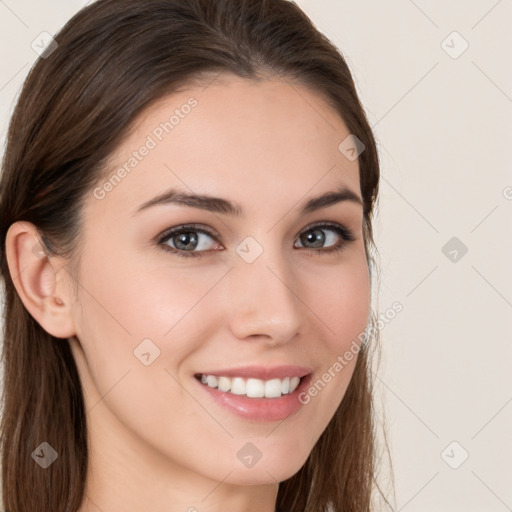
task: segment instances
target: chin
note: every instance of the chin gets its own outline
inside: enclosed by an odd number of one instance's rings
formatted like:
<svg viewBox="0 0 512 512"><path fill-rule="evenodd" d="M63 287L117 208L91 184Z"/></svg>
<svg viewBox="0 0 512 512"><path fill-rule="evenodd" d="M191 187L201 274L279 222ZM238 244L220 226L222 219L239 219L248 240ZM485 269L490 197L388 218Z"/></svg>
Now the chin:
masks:
<svg viewBox="0 0 512 512"><path fill-rule="evenodd" d="M282 482L290 478L298 472L303 465L294 466L286 465L282 463L279 465L268 465L262 466L260 461L257 465L252 468L242 469L238 468L231 473L223 482L234 485L270 485Z"/></svg>
<svg viewBox="0 0 512 512"><path fill-rule="evenodd" d="M240 450L240 457L232 467L225 467L223 471L219 471L218 466L215 470L215 474L218 479L219 472L226 474L233 471L224 482L236 485L265 485L274 484L289 479L298 472L305 463L311 451L306 451L298 453L296 448L292 450L288 448L283 450L278 447L269 446L258 451L249 441L245 447L245 451ZM246 453L252 453L253 458L248 457L244 460ZM259 443L256 439L254 445L258 444L261 446L263 442Z"/></svg>

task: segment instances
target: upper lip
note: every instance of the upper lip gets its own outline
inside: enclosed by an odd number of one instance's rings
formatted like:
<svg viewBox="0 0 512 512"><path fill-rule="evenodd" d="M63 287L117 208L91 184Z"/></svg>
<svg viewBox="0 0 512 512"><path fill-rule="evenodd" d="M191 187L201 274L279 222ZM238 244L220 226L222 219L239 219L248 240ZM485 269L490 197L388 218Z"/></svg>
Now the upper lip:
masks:
<svg viewBox="0 0 512 512"><path fill-rule="evenodd" d="M286 377L302 377L312 372L312 369L308 367L292 365L284 365L269 367L251 365L235 368L219 369L201 372L200 374L207 375L233 377L254 378L264 380L270 380L276 378L283 379Z"/></svg>

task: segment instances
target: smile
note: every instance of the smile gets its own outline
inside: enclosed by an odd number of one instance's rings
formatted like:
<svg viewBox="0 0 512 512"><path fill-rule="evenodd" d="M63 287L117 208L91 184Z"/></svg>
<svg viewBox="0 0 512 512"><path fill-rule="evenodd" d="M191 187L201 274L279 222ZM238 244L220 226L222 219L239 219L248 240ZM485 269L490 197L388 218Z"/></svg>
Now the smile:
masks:
<svg viewBox="0 0 512 512"><path fill-rule="evenodd" d="M265 380L254 378L232 377L200 374L196 376L203 384L213 388L236 395L244 395L251 398L275 398L292 393L296 389L300 382L300 378L296 376L281 378L274 378L269 380Z"/></svg>

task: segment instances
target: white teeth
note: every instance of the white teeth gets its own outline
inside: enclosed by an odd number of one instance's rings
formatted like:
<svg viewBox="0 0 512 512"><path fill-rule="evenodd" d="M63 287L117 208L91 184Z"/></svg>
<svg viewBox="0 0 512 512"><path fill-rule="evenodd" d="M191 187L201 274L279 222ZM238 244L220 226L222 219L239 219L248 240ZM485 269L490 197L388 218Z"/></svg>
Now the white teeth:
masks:
<svg viewBox="0 0 512 512"><path fill-rule="evenodd" d="M245 395L246 393L246 383L244 379L242 378L237 377L232 379L231 386L231 393L239 395Z"/></svg>
<svg viewBox="0 0 512 512"><path fill-rule="evenodd" d="M271 398L277 397L281 396L282 390L281 380L276 378L265 382L265 384L264 393L266 397Z"/></svg>
<svg viewBox="0 0 512 512"><path fill-rule="evenodd" d="M283 394L287 394L290 390L290 378L288 377L284 378L281 385L281 391Z"/></svg>
<svg viewBox="0 0 512 512"><path fill-rule="evenodd" d="M218 380L216 376L208 375L207 378L207 385L211 387L217 387L218 383Z"/></svg>
<svg viewBox="0 0 512 512"><path fill-rule="evenodd" d="M282 395L292 393L297 387L300 381L300 377L286 377L282 379L277 378L265 381L264 380L252 378L246 379L239 377L232 378L221 376L206 375L201 374L201 382L213 388L217 388L221 391L228 392L238 395L244 395L254 398L276 398Z"/></svg>
<svg viewBox="0 0 512 512"><path fill-rule="evenodd" d="M252 397L256 398L265 396L265 382L259 379L249 378L246 385L246 394L248 397Z"/></svg>
<svg viewBox="0 0 512 512"><path fill-rule="evenodd" d="M231 381L229 378L225 377L219 377L218 380L218 386L219 390L224 391L229 391L231 387Z"/></svg>

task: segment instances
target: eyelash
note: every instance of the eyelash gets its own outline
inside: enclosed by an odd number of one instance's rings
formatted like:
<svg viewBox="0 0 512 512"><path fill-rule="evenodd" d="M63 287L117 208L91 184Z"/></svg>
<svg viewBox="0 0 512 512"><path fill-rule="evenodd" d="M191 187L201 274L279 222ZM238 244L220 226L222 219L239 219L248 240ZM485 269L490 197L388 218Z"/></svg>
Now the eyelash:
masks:
<svg viewBox="0 0 512 512"><path fill-rule="evenodd" d="M216 240L217 236L214 232L210 230L195 224L186 224L168 230L161 234L157 239L157 243L165 250L184 258L199 258L207 255L211 251L199 251L189 252L173 248L165 243L172 238L182 233L195 232L206 234ZM303 248L312 252L315 256L319 256L319 253L329 254L341 252L345 247L349 243L356 239L352 231L345 227L337 224L324 222L310 226L299 234L299 237L308 232L320 228L325 228L333 231L342 237L342 241L331 247L326 249L315 249Z"/></svg>

